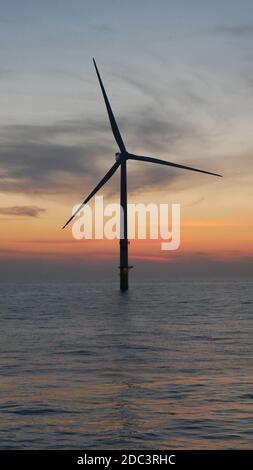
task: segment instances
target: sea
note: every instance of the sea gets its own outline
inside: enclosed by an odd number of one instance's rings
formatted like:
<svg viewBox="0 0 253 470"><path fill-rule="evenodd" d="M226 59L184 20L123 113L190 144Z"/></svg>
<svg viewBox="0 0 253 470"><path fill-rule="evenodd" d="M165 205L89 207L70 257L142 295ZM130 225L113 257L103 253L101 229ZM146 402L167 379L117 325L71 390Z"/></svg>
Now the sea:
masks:
<svg viewBox="0 0 253 470"><path fill-rule="evenodd" d="M7 449L191 449L253 449L253 290L251 281L202 281L135 283L128 292L121 293L115 283L60 283L2 283L0 289L0 449Z"/></svg>

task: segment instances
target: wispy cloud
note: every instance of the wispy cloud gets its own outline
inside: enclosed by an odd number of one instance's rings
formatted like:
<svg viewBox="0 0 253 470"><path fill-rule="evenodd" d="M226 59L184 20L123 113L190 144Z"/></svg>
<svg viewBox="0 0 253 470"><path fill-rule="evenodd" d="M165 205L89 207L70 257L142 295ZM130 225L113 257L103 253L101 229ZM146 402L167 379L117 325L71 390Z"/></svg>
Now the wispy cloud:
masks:
<svg viewBox="0 0 253 470"><path fill-rule="evenodd" d="M252 36L253 34L253 24L225 24L221 25L218 25L214 27L212 31L217 34L226 34L236 36Z"/></svg>
<svg viewBox="0 0 253 470"><path fill-rule="evenodd" d="M95 25L95 30L100 33L104 34L108 34L115 33L115 28L110 25L106 23L101 23L96 26Z"/></svg>
<svg viewBox="0 0 253 470"><path fill-rule="evenodd" d="M14 216L21 216L38 217L41 213L45 212L46 209L35 206L13 206L11 207L0 207L0 213L1 215Z"/></svg>

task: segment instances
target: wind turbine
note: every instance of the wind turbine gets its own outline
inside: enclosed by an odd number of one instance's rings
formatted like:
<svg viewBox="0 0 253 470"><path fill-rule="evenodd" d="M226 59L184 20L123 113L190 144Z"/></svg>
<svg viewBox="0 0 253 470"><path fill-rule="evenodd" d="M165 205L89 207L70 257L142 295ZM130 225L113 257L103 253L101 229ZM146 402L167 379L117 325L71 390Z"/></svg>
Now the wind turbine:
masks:
<svg viewBox="0 0 253 470"><path fill-rule="evenodd" d="M87 197L76 211L68 220L62 228L64 229L84 206L105 184L113 175L119 167L121 171L120 180L120 203L123 210L123 215L120 221L122 230L119 232L124 236L120 240L120 288L123 292L128 289L128 272L131 267L128 264L128 245L127 212L127 175L126 166L127 160L132 160L152 163L198 172L221 177L221 175L214 173L167 161L147 156L141 156L130 153L129 154L126 148L121 135L112 110L99 72L94 57L93 61L98 79L102 92L110 123L113 134L120 151L115 154L116 161L111 168Z"/></svg>

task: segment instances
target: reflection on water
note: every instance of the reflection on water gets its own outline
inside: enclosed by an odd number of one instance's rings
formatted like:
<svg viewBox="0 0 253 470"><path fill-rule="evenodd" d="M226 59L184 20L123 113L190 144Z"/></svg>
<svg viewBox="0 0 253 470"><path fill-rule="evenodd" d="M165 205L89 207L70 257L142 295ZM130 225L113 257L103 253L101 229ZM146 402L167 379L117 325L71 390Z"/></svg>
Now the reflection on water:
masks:
<svg viewBox="0 0 253 470"><path fill-rule="evenodd" d="M1 416L0 445L1 449L122 448L126 449L197 448L252 448L253 440L253 309L252 286L250 282L195 282L175 283L164 284L140 284L124 295L118 292L117 285L101 284L6 284L1 286L0 308L1 318L0 412Z"/></svg>

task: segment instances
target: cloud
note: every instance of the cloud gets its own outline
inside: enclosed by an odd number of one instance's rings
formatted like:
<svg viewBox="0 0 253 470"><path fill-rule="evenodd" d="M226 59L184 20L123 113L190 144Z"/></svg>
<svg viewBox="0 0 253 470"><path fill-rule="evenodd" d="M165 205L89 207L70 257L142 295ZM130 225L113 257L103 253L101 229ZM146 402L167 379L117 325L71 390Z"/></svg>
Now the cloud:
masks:
<svg viewBox="0 0 253 470"><path fill-rule="evenodd" d="M205 200L205 198L203 197L201 197L187 204L184 204L185 207L192 207L197 205Z"/></svg>
<svg viewBox="0 0 253 470"><path fill-rule="evenodd" d="M219 25L213 28L213 32L215 33L226 34L236 36L252 36L253 34L253 24L236 24L232 25Z"/></svg>
<svg viewBox="0 0 253 470"><path fill-rule="evenodd" d="M127 68L121 63L121 71L117 70L114 74L114 76L127 85L129 85L134 88L143 95L144 95L146 100L150 101L151 100L156 104L163 108L164 102L163 97L161 93L153 84L149 84L145 78L139 80L134 76L132 71Z"/></svg>
<svg viewBox="0 0 253 470"><path fill-rule="evenodd" d="M206 37L216 35L227 35L237 37L249 37L253 35L253 24L249 23L241 23L227 24L216 24L209 28L202 28L192 32L186 32L183 36L187 38L191 38Z"/></svg>
<svg viewBox="0 0 253 470"><path fill-rule="evenodd" d="M81 118L48 125L19 125L2 127L0 135L1 142L0 151L0 192L12 192L33 194L68 193L82 191L87 183L88 189L93 187L114 162L113 155L117 148L113 141L108 122L83 120ZM147 155L154 150L158 151L164 149L167 142L174 142L185 134L183 128L174 124L166 122L156 116L151 107L129 118L124 117L120 121L129 132L127 142L132 145L132 150L145 147ZM176 172L166 171L147 164L142 166L136 175L133 171L131 184L133 190L148 186L157 185L175 178ZM135 168L141 167L137 164Z"/></svg>
<svg viewBox="0 0 253 470"><path fill-rule="evenodd" d="M12 125L0 127L0 191L5 192L46 195L51 194L63 195L70 194L80 195L89 193L92 189L114 163L114 154L117 149L106 114L100 118L88 119L82 116L72 119L67 119L48 125ZM183 119L180 112L175 111L167 115L158 103L153 103L130 114L124 115L119 118L119 125L127 147L130 152L158 157L191 166L190 159L193 142L202 143L207 137L188 120ZM152 190L166 189L166 185L177 180L185 179L184 172L149 164L129 162L129 189L138 192ZM108 194L115 194L118 180L117 174L104 189ZM187 186L191 185L196 180L193 173L187 172ZM179 156L184 154L187 148L187 158L183 159ZM193 166L198 166L195 159Z"/></svg>
<svg viewBox="0 0 253 470"><path fill-rule="evenodd" d="M35 206L14 206L10 207L0 207L0 214L2 215L21 216L38 217L41 213L45 211L46 209Z"/></svg>
<svg viewBox="0 0 253 470"><path fill-rule="evenodd" d="M96 31L103 34L109 34L114 33L116 32L115 28L110 25L106 23L102 23L95 26L95 31Z"/></svg>
<svg viewBox="0 0 253 470"><path fill-rule="evenodd" d="M104 145L95 143L97 139L96 132L100 133L104 131L105 127L91 122L82 126L80 121L67 122L69 121L48 126L25 125L19 126L7 126L1 129L0 164L0 191L5 192L38 193L65 193L74 189L76 185L87 178L95 178L103 173L100 168L102 159L108 155L109 149L106 139L103 139ZM85 144L75 143L85 130L87 134L87 140ZM64 139L68 142L63 143Z"/></svg>
<svg viewBox="0 0 253 470"><path fill-rule="evenodd" d="M147 154L152 151L158 152L171 151L172 147L174 150L176 146L182 138L186 139L193 131L192 126L189 125L179 120L175 115L173 119L169 116L166 116L166 118L158 117L154 107L150 106L143 109L134 115L134 113L129 120L129 118L122 119L123 124L128 128L128 133L130 134L129 143L130 144L140 148L146 148Z"/></svg>

